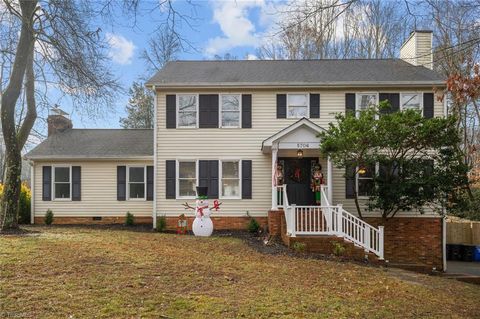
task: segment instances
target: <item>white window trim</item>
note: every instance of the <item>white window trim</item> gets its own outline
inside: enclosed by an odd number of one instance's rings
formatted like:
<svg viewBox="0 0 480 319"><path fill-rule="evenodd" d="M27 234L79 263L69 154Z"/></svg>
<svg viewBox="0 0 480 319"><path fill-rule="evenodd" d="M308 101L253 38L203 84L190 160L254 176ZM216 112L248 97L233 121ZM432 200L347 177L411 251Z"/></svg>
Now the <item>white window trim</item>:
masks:
<svg viewBox="0 0 480 319"><path fill-rule="evenodd" d="M238 93L220 93L222 94L218 94L219 98L219 128L232 129L238 128L242 128L242 94ZM239 122L238 126L223 126L222 120L223 106L222 100L222 96L226 96L224 95L235 95L239 96Z"/></svg>
<svg viewBox="0 0 480 319"><path fill-rule="evenodd" d="M176 98L176 128L183 129L195 129L199 128L199 94L197 93L177 93L175 94ZM196 96L196 122L195 126L179 126L179 99L180 95L191 95Z"/></svg>
<svg viewBox="0 0 480 319"><path fill-rule="evenodd" d="M242 197L242 160L238 159L231 159L225 158L220 160L219 161L219 198L222 199L241 199ZM237 196L224 196L223 197L222 192L223 168L223 162L238 162L239 167L238 171L239 177L238 176L239 182L239 195ZM230 179L234 179L232 178L227 178Z"/></svg>
<svg viewBox="0 0 480 319"><path fill-rule="evenodd" d="M355 190L357 194L358 199L369 199L369 196L362 196L358 195L359 188L358 187L358 182L359 178L362 179L374 179L375 175L377 175L379 171L379 164L377 161L375 164L375 169L374 176L370 178L370 177L367 178L359 177L359 173L358 172L359 168L358 166L356 167L355 180Z"/></svg>
<svg viewBox="0 0 480 319"><path fill-rule="evenodd" d="M360 110L358 102L358 97L361 95L376 95L376 104L378 105L380 101L379 100L379 92L358 92L356 93L355 94L355 113L357 118L358 118Z"/></svg>
<svg viewBox="0 0 480 319"><path fill-rule="evenodd" d="M180 196L179 180L179 163L182 162L194 162L195 164L195 180L196 178L195 186L198 187L199 179L199 161L196 159L177 159L176 162L176 175L175 179L176 185L176 199L196 199L196 196Z"/></svg>
<svg viewBox="0 0 480 319"><path fill-rule="evenodd" d="M145 165L137 165L131 164L133 165L127 165L126 180L127 187L126 188L127 192L126 197L127 200L134 201L146 201L147 189L147 166ZM143 168L144 170L144 197L142 198L130 198L130 168ZM139 184L141 183L137 183L135 184Z"/></svg>
<svg viewBox="0 0 480 319"><path fill-rule="evenodd" d="M304 117L294 117L289 116L289 111L288 113L289 107L289 103L290 95L306 95L307 97L307 112L306 116L303 116L308 119L310 118L310 93L294 92L290 92L292 93L287 93L286 110L286 118L289 119L300 119Z"/></svg>
<svg viewBox="0 0 480 319"><path fill-rule="evenodd" d="M52 200L57 201L72 201L72 166L70 165L64 164L61 164L52 166L52 183L51 188ZM57 168L69 168L69 181L70 189L69 193L70 197L68 198L56 198L55 195L55 169Z"/></svg>
<svg viewBox="0 0 480 319"><path fill-rule="evenodd" d="M418 94L420 98L420 107L422 118L424 115L424 102L423 93L425 92L419 92L415 91L413 92L401 92L400 95L400 111L403 111L403 105L402 101L403 99L403 95L408 94Z"/></svg>

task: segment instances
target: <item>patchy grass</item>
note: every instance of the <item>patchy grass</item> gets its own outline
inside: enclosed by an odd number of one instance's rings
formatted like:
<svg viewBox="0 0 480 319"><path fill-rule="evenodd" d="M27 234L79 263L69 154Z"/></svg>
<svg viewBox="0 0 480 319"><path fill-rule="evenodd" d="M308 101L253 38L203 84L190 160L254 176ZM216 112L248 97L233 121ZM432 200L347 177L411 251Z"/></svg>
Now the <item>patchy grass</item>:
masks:
<svg viewBox="0 0 480 319"><path fill-rule="evenodd" d="M38 232L28 236L0 236L0 317L36 318L254 318L472 318L479 316L480 287L436 277L415 275L416 281L406 280L391 271L345 263L298 258L281 255L265 255L251 249L239 239L222 237L200 238L189 236L110 229L46 227L33 227Z"/></svg>

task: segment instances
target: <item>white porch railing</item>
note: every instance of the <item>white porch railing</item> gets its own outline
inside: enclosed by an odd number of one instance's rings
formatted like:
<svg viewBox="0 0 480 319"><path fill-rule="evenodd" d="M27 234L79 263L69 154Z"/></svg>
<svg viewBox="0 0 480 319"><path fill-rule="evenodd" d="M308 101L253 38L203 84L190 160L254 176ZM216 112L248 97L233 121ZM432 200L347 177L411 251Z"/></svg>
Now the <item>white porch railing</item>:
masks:
<svg viewBox="0 0 480 319"><path fill-rule="evenodd" d="M303 206L289 205L286 190L286 186L281 186L283 195L282 202L285 213L288 234L293 237L300 235L334 235L345 239L352 242L356 245L363 248L367 252L373 253L383 260L384 255L384 229L382 225L376 228L367 223L343 209L342 205L338 205L334 206L329 203L327 196L327 186L322 186L321 193L321 206Z"/></svg>
<svg viewBox="0 0 480 319"><path fill-rule="evenodd" d="M281 185L279 186L274 186L272 189L272 209L284 208L285 207L289 205L288 203L288 199L286 195L286 185Z"/></svg>

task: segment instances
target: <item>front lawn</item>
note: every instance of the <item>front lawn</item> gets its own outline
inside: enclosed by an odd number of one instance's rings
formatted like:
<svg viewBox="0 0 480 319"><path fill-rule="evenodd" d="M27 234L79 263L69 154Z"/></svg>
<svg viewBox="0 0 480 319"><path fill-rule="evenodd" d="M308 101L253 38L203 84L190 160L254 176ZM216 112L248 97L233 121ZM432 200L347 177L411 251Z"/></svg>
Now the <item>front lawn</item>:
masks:
<svg viewBox="0 0 480 319"><path fill-rule="evenodd" d="M283 255L266 255L252 249L240 239L225 237L198 238L186 236L114 229L101 229L73 227L28 227L33 233L26 236L0 236L0 318L188 318L356 318L472 318L480 316L480 287L441 278L343 263L301 258Z"/></svg>

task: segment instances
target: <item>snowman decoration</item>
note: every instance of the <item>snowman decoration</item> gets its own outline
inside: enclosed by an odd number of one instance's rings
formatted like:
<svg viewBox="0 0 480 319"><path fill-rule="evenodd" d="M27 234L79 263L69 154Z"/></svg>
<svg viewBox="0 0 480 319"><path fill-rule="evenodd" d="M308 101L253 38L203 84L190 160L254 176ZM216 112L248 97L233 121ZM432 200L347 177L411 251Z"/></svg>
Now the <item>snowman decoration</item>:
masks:
<svg viewBox="0 0 480 319"><path fill-rule="evenodd" d="M211 235L213 231L213 223L210 217L211 213L211 209L217 211L221 204L218 200L214 200L214 204L212 208L209 208L209 204L207 195L208 191L208 187L197 187L197 196L196 203L195 207L190 206L187 202L182 205L187 209L191 209L195 211L195 219L192 226L192 230L195 236L207 237Z"/></svg>

